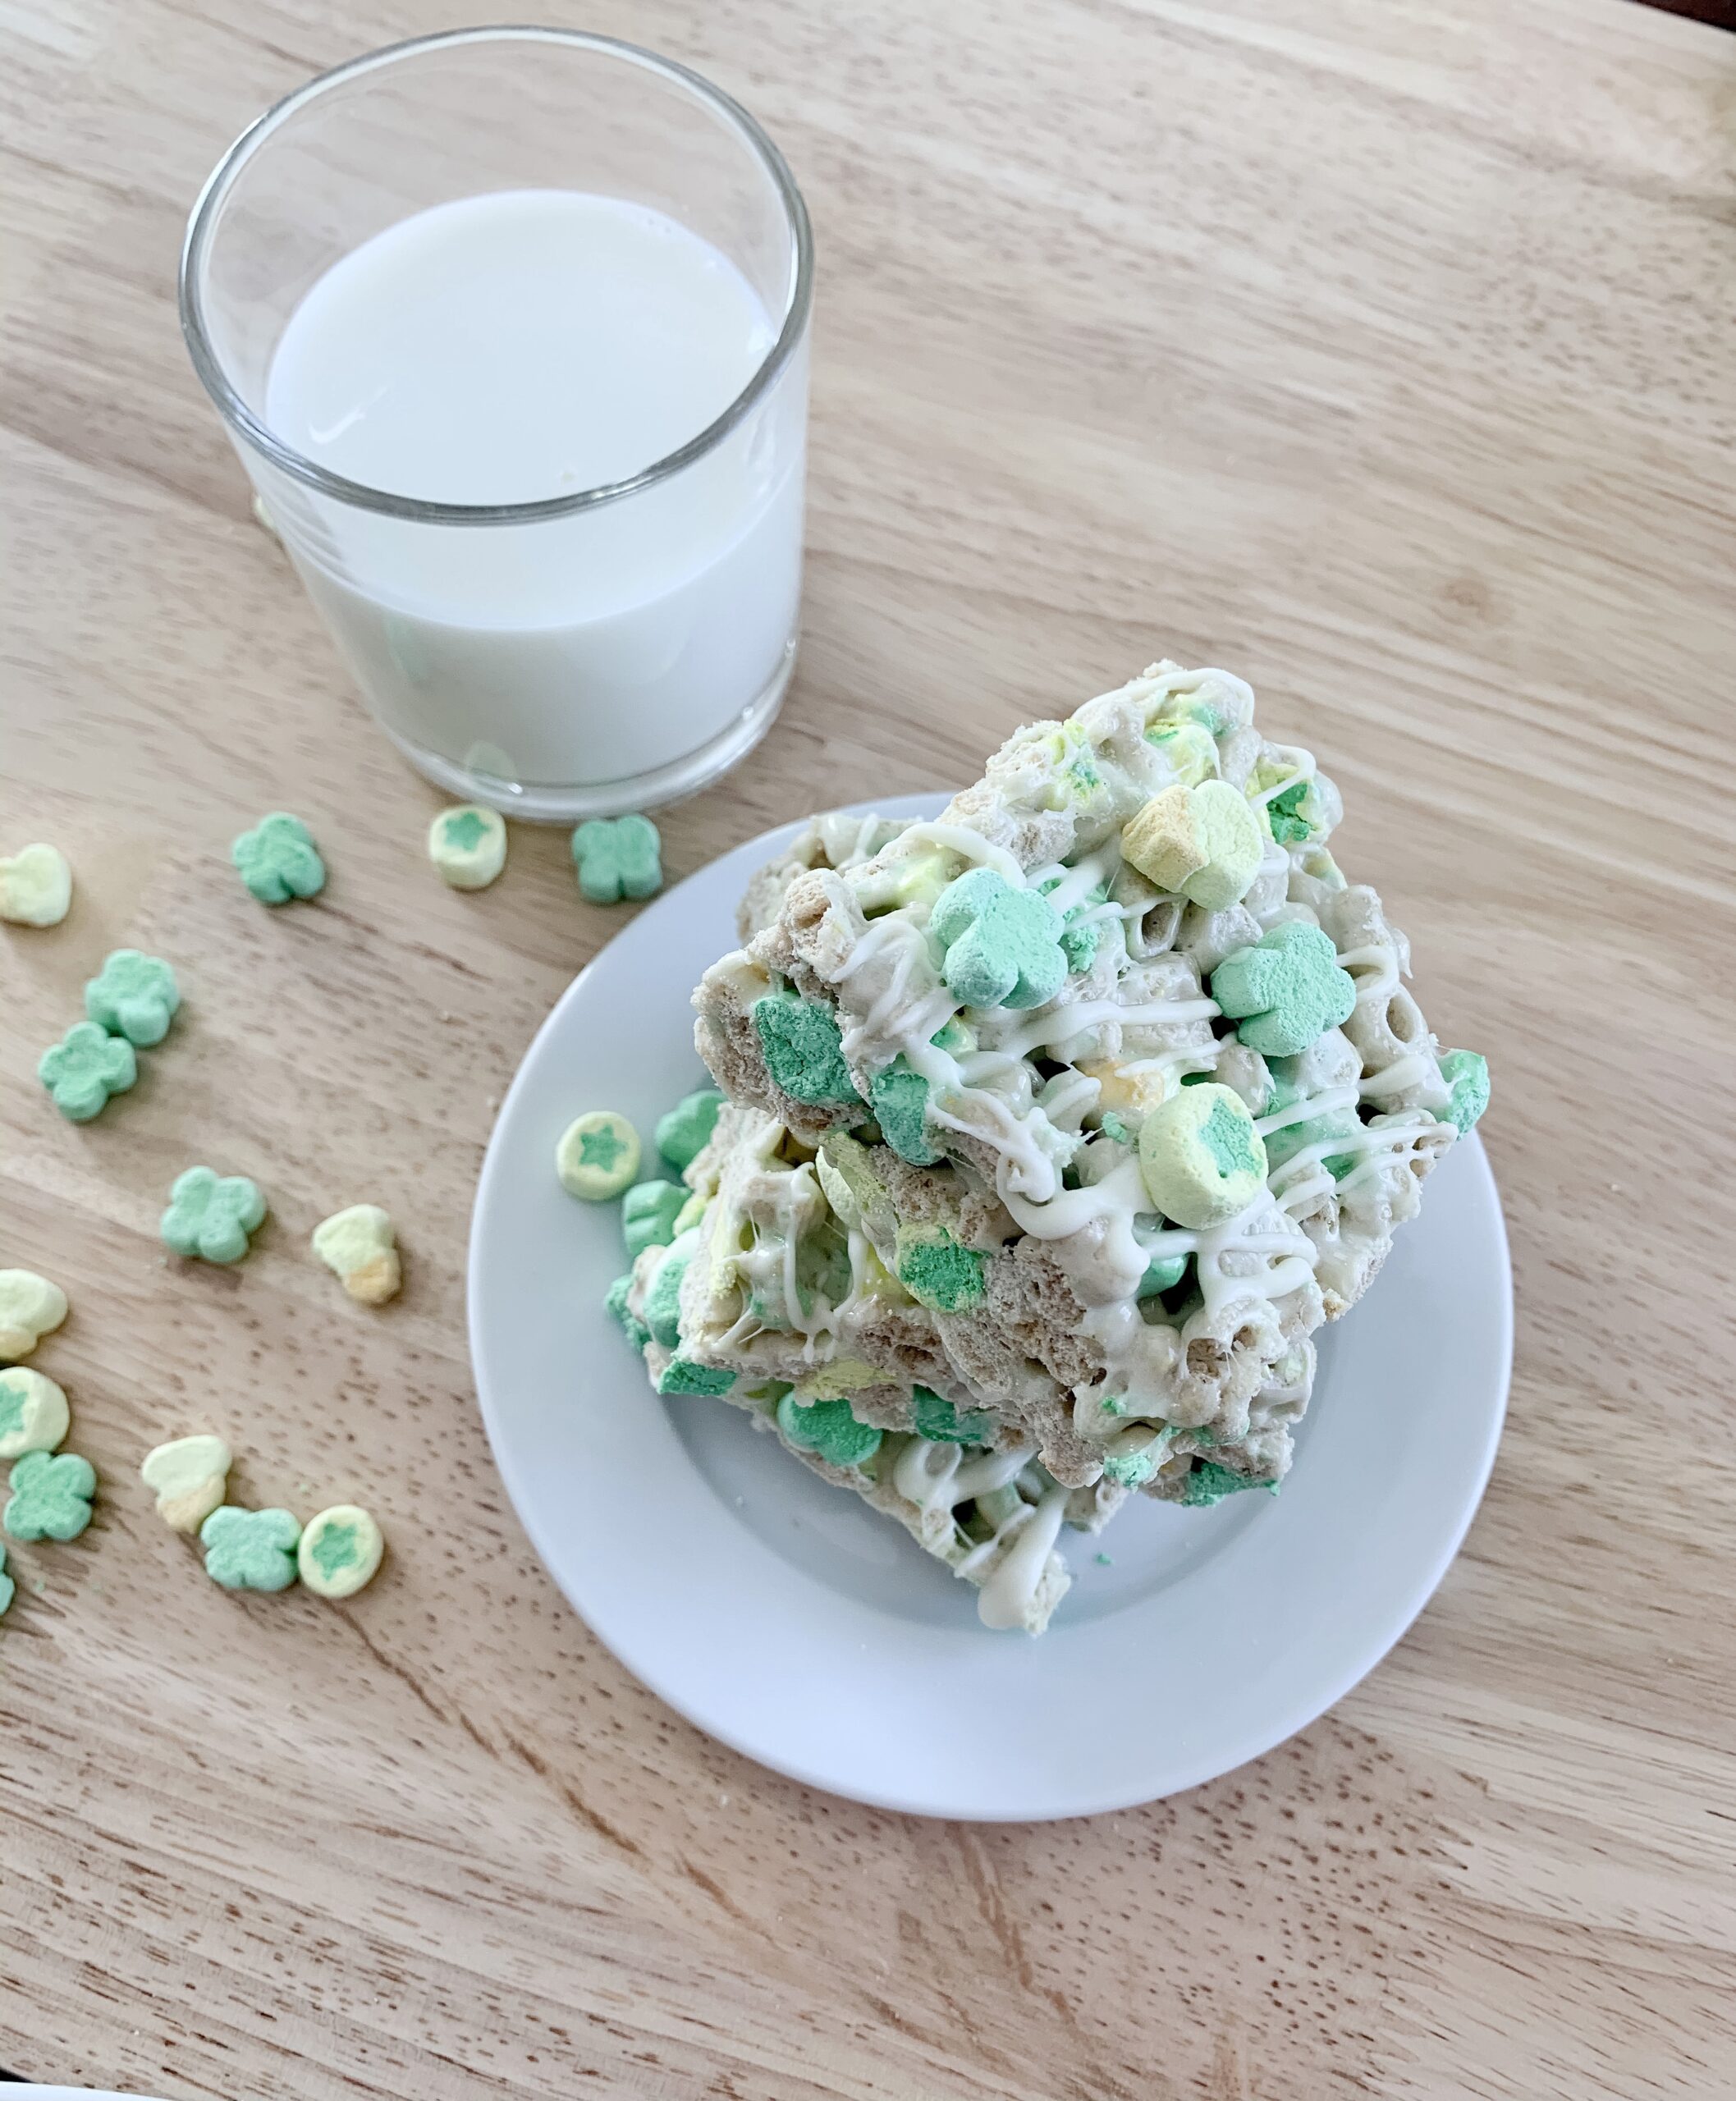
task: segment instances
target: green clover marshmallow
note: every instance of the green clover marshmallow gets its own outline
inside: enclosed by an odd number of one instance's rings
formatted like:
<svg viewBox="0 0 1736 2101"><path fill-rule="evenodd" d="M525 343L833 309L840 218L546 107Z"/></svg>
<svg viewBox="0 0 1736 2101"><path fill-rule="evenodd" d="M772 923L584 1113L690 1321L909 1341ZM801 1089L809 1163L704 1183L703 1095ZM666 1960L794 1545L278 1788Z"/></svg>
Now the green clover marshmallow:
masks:
<svg viewBox="0 0 1736 2101"><path fill-rule="evenodd" d="M571 847L580 894L590 902L602 904L647 899L661 889L662 880L658 828L646 817L635 813L613 819L591 819L578 826L572 835Z"/></svg>
<svg viewBox="0 0 1736 2101"><path fill-rule="evenodd" d="M925 1136L925 1119L930 1096L929 1082L900 1055L891 1065L877 1074L870 1084L870 1105L886 1143L904 1160L917 1166L937 1164L944 1156Z"/></svg>
<svg viewBox="0 0 1736 2101"><path fill-rule="evenodd" d="M70 1427L70 1409L64 1390L53 1379L21 1366L0 1372L0 1459L13 1460L33 1451L53 1451L61 1444Z"/></svg>
<svg viewBox="0 0 1736 2101"><path fill-rule="evenodd" d="M1338 964L1334 941L1322 929L1305 921L1289 921L1269 929L1254 946L1240 949L1226 956L1211 975L1211 995L1225 1014L1238 1020L1239 1041L1266 1057L1293 1055L1306 1049L1326 1031L1348 1020L1357 1002L1354 981Z"/></svg>
<svg viewBox="0 0 1736 2101"><path fill-rule="evenodd" d="M1179 1499L1185 1508L1212 1507L1231 1494L1262 1488L1275 1495L1280 1491L1280 1481L1252 1478L1212 1461L1197 1458L1185 1479Z"/></svg>
<svg viewBox="0 0 1736 2101"><path fill-rule="evenodd" d="M688 1201L688 1192L677 1183L660 1180L648 1180L635 1184L626 1191L622 1202L621 1220L624 1241L630 1256L635 1256L648 1245L668 1245L676 1236L676 1220Z"/></svg>
<svg viewBox="0 0 1736 2101"><path fill-rule="evenodd" d="M912 1388L913 1425L916 1435L932 1441L979 1444L986 1442L992 1429L993 1417L987 1412L973 1411L958 1412L953 1403L918 1384Z"/></svg>
<svg viewBox="0 0 1736 2101"><path fill-rule="evenodd" d="M860 1099L842 1054L841 1034L836 1019L828 1007L786 993L772 993L757 1000L750 1011L768 1073L775 1083L794 1100L812 1105L852 1101Z"/></svg>
<svg viewBox="0 0 1736 2101"><path fill-rule="evenodd" d="M222 1588L276 1593L295 1583L298 1573L296 1552L302 1529L291 1513L278 1507L254 1512L227 1504L213 1512L199 1529L207 1574Z"/></svg>
<svg viewBox="0 0 1736 2101"><path fill-rule="evenodd" d="M19 1459L8 1476L11 1495L0 1521L11 1537L30 1543L48 1539L65 1543L80 1536L90 1522L97 1477L90 1462L78 1455L34 1450Z"/></svg>
<svg viewBox="0 0 1736 2101"><path fill-rule="evenodd" d="M298 818L286 812L273 812L263 818L258 826L236 837L231 846L231 858L250 893L260 903L274 907L296 899L310 899L321 892L328 878L325 867L308 827Z"/></svg>
<svg viewBox="0 0 1736 2101"><path fill-rule="evenodd" d="M717 1396L727 1392L735 1382L736 1375L733 1371L703 1366L678 1356L672 1357L656 1380L656 1389L660 1395L692 1395Z"/></svg>
<svg viewBox="0 0 1736 2101"><path fill-rule="evenodd" d="M439 812L430 823L427 849L437 871L449 886L463 890L477 890L492 883L502 872L507 851L505 821L498 812L473 804L456 806Z"/></svg>
<svg viewBox="0 0 1736 2101"><path fill-rule="evenodd" d="M628 1300L633 1281L631 1273L619 1276L610 1286L604 1300L605 1311L620 1328L633 1348L642 1353L649 1338L649 1329L629 1309Z"/></svg>
<svg viewBox="0 0 1736 2101"><path fill-rule="evenodd" d="M0 1270L0 1362L19 1360L31 1355L43 1335L57 1329L65 1321L69 1307L66 1295L59 1287L34 1272L16 1268Z"/></svg>
<svg viewBox="0 0 1736 2101"><path fill-rule="evenodd" d="M161 1237L173 1252L190 1259L196 1257L218 1265L240 1261L249 1252L250 1235L259 1229L267 1213L267 1202L257 1185L244 1175L219 1178L209 1166L196 1166L184 1172L172 1185L170 1203L161 1217Z"/></svg>
<svg viewBox="0 0 1736 2101"><path fill-rule="evenodd" d="M1214 1082L1181 1088L1146 1118L1140 1132L1139 1154L1143 1179L1154 1206L1177 1225L1198 1229L1223 1223L1248 1207L1264 1188L1267 1166L1266 1151L1247 1106L1230 1088Z"/></svg>
<svg viewBox="0 0 1736 2101"><path fill-rule="evenodd" d="M685 1170L709 1142L725 1098L720 1090L709 1087L689 1094L658 1120L654 1132L657 1151L678 1173Z"/></svg>
<svg viewBox="0 0 1736 2101"><path fill-rule="evenodd" d="M173 972L167 963L133 950L120 950L108 955L98 976L85 984L85 1005L89 1020L138 1048L156 1046L165 1036L181 1001Z"/></svg>
<svg viewBox="0 0 1736 2101"><path fill-rule="evenodd" d="M1441 1115L1441 1120L1452 1124L1463 1136L1479 1120L1489 1104L1490 1083L1486 1062L1482 1055L1468 1050L1449 1050L1441 1059L1441 1071L1450 1090L1450 1102Z"/></svg>
<svg viewBox="0 0 1736 2101"><path fill-rule="evenodd" d="M99 1115L111 1097L131 1089L137 1078L137 1061L132 1045L123 1037L111 1037L104 1028L89 1020L74 1023L61 1042L44 1051L38 1064L38 1075L62 1115L71 1122L87 1122Z"/></svg>
<svg viewBox="0 0 1736 2101"><path fill-rule="evenodd" d="M633 1124L618 1112L600 1110L583 1113L567 1127L557 1146L556 1161L558 1179L569 1193L588 1202L602 1202L619 1195L632 1183L640 1164L641 1144Z"/></svg>
<svg viewBox="0 0 1736 2101"><path fill-rule="evenodd" d="M1015 887L996 871L978 866L957 878L943 890L932 910L928 930L943 950L941 973L949 989L968 1007L1030 1008L1054 998L1069 974L1060 914L1037 891Z"/></svg>
<svg viewBox="0 0 1736 2101"><path fill-rule="evenodd" d="M777 1403L776 1419L779 1430L791 1444L810 1452L831 1465L847 1469L862 1465L878 1450L883 1435L880 1430L856 1420L846 1399L820 1401L805 1407L796 1402L793 1394L786 1394Z"/></svg>

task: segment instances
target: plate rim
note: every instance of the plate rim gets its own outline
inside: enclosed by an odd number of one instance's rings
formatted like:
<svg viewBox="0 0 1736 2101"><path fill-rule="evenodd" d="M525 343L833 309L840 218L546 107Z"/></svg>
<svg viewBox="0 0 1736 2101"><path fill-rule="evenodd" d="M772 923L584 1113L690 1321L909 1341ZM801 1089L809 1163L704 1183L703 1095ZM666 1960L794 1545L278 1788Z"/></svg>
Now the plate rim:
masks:
<svg viewBox="0 0 1736 2101"><path fill-rule="evenodd" d="M1494 1402L1461 1508L1436 1553L1404 1589L1402 1605L1381 1645L1331 1681L1331 1690L1301 1697L1229 1765L1209 1753L1152 1791L1115 1787L1096 1797L1083 1791L1059 1803L1036 1801L1015 1808L914 1800L900 1792L840 1779L740 1731L698 1707L657 1662L603 1626L574 1596L558 1572L561 1554L547 1539L531 1495L521 1493L497 1396L490 1393L483 1334L483 1228L496 1183L507 1174L506 1133L520 1096L529 1092L544 1041L560 1029L564 1010L582 998L587 982L616 943L630 937L644 915L636 914L585 963L557 997L527 1045L496 1113L475 1187L465 1255L466 1335L477 1400L494 1464L515 1517L555 1588L592 1634L626 1672L701 1733L758 1765L821 1792L891 1813L951 1821L1027 1824L1108 1814L1181 1794L1263 1757L1329 1712L1384 1662L1423 1614L1462 1548L1488 1487L1509 1405L1514 1343L1514 1303L1510 1246L1500 1191L1478 1131L1454 1148L1478 1173L1493 1227L1492 1249L1500 1278ZM723 862L753 853L766 860L799 835L808 818L781 823L724 850L659 895L659 905L706 881ZM924 817L945 803L943 790L841 804L844 814Z"/></svg>

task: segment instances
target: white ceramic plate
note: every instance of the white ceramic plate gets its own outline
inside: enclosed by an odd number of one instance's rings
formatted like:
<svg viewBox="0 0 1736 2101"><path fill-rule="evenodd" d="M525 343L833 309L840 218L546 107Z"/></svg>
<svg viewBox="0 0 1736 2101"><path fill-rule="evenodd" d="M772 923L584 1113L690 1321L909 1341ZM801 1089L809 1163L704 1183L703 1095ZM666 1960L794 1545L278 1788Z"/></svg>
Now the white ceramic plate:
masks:
<svg viewBox="0 0 1736 2101"><path fill-rule="evenodd" d="M1120 1809L1202 1783L1275 1746L1334 1704L1376 1664L1420 1613L1462 1541L1490 1472L1504 1412L1511 1350L1510 1275L1499 1199L1480 1143L1450 1153L1364 1303L1321 1336L1319 1380L1284 1492L1191 1512L1134 1497L1099 1542L1062 1534L1075 1582L1042 1640L981 1628L971 1588L921 1554L897 1526L809 1474L737 1410L711 1398L659 1399L602 1307L607 1285L625 1266L616 1206L588 1206L565 1195L552 1171L556 1139L575 1113L606 1105L631 1115L648 1144L657 1115L705 1078L692 1047L691 986L734 940L733 911L747 878L795 827L744 845L652 903L575 979L536 1037L504 1102L483 1168L470 1238L469 1326L482 1410L506 1485L534 1546L572 1604L625 1665L694 1723L762 1763L827 1790L896 1810L969 1819L1038 1819ZM885 803L887 815L932 815L938 797Z"/></svg>

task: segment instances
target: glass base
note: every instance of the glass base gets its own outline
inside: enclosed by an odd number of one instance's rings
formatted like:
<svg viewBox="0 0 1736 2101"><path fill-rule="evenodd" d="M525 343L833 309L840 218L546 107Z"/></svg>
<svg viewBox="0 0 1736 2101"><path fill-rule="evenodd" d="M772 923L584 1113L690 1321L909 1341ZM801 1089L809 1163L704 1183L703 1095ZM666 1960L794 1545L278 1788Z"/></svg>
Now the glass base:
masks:
<svg viewBox="0 0 1736 2101"><path fill-rule="evenodd" d="M663 767L631 776L598 783L561 786L516 782L496 773L466 768L388 730L385 732L413 766L437 785L461 799L497 809L509 818L555 824L573 824L583 819L650 809L682 799L699 791L739 762L764 736L778 712L792 673L798 645L792 637L770 682L726 729L703 745Z"/></svg>

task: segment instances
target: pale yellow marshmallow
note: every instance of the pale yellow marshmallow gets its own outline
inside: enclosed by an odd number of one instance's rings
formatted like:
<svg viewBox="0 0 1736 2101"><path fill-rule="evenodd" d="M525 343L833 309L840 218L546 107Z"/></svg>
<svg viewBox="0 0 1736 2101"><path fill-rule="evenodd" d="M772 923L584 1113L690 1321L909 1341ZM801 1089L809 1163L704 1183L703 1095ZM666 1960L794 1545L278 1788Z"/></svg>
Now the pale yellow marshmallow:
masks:
<svg viewBox="0 0 1736 2101"><path fill-rule="evenodd" d="M232 1454L222 1440L213 1434L196 1434L163 1444L151 1451L140 1466L140 1479L156 1495L158 1515L172 1529L186 1535L195 1534L204 1522L224 1500Z"/></svg>
<svg viewBox="0 0 1736 2101"><path fill-rule="evenodd" d="M64 855L53 846L39 843L29 845L11 858L0 857L0 919L34 927L52 927L64 919L70 907L72 884L71 870Z"/></svg>
<svg viewBox="0 0 1736 2101"><path fill-rule="evenodd" d="M68 1302L60 1288L35 1273L22 1269L0 1270L0 1361L14 1362L30 1356L43 1336L57 1328L66 1317Z"/></svg>
<svg viewBox="0 0 1736 2101"><path fill-rule="evenodd" d="M360 1203L327 1218L314 1232L311 1243L315 1255L339 1276L348 1294L363 1304L378 1305L395 1296L401 1284L401 1262L396 1247L395 1229L389 1215L379 1206Z"/></svg>

